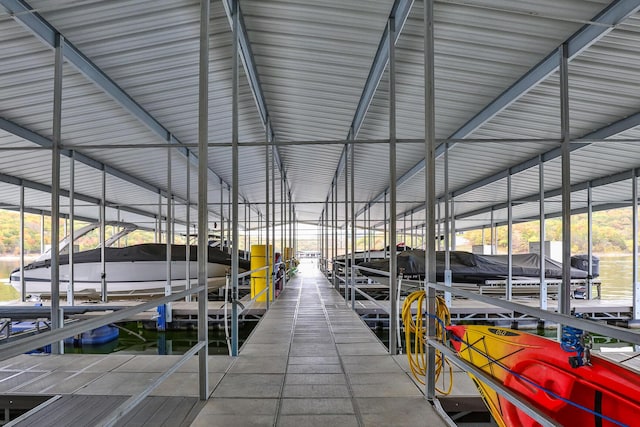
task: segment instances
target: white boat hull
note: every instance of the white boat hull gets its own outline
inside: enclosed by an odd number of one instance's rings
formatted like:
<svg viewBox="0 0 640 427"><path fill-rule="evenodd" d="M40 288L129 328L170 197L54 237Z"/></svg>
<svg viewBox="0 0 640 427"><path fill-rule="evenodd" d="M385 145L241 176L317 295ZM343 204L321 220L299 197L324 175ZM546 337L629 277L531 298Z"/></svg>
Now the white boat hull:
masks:
<svg viewBox="0 0 640 427"><path fill-rule="evenodd" d="M165 261L129 261L127 262L109 262L105 264L106 270L105 278L108 295L112 297L117 296L145 296L164 295L167 282L167 269ZM74 264L74 277L73 286L75 295L79 296L84 295L88 296L101 294L102 284L101 275L102 267L100 262ZM30 269L25 269L25 279L26 295L51 295L51 266ZM225 279L229 266L215 263L209 263L207 269L209 291L214 290L224 285ZM185 289L186 279L186 261L171 261L171 288L174 293ZM59 278L60 288L59 292L62 297L70 290L69 265L64 263L60 268ZM189 267L189 281L192 287L197 285L197 261L191 261ZM11 276L10 284L20 292L21 288L20 272L14 272Z"/></svg>

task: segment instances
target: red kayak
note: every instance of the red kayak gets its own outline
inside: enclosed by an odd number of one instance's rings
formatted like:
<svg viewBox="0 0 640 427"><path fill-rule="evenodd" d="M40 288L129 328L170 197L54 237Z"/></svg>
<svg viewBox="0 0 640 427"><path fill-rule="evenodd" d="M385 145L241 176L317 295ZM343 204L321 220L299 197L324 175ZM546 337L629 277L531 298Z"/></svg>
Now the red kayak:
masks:
<svg viewBox="0 0 640 427"><path fill-rule="evenodd" d="M570 353L562 349L558 342L535 335L511 329L486 326L449 326L450 340L460 357L468 361L519 394L534 407L561 425L585 427L640 426L640 373L596 356L591 357L590 364L573 368L569 361ZM506 427L516 426L533 427L539 424L480 380L472 376L486 404L499 425Z"/></svg>

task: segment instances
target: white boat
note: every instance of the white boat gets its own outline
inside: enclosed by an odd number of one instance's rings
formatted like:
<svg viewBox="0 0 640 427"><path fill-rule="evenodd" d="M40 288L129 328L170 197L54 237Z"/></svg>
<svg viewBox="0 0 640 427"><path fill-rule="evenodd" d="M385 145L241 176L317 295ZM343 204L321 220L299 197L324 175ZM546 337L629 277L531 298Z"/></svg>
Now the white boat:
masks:
<svg viewBox="0 0 640 427"><path fill-rule="evenodd" d="M109 226L118 226L120 230L105 242L105 265L104 278L106 282L107 294L111 297L164 295L167 278L167 245L163 243L146 243L121 247L112 247L117 241L138 228L135 224L109 222ZM74 295L79 296L95 296L101 294L103 275L101 257L102 248L98 248L73 253L74 277ZM189 266L189 281L194 287L197 282L197 246L190 246L189 262L186 258L186 245L172 244L171 249L171 284L173 292L184 290L187 282L187 262ZM47 251L33 262L24 267L26 294L51 295L51 252ZM208 247L208 264L207 268L209 292L224 285L225 277L231 266L231 255L226 251L213 247ZM70 284L69 254L70 239L67 237L60 242L59 279L61 296L66 293ZM21 288L20 269L15 269L10 276L10 282L19 292ZM90 224L76 232L75 241L99 227L99 224ZM239 259L239 272L250 270L249 261Z"/></svg>

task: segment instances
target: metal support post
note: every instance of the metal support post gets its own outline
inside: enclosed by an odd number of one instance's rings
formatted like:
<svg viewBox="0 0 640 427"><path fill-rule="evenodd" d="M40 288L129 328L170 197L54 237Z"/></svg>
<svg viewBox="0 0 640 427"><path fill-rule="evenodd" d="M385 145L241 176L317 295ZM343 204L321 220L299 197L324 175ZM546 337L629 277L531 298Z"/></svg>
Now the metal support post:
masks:
<svg viewBox="0 0 640 427"><path fill-rule="evenodd" d="M275 174L276 164L274 154L275 149L272 144L271 149L271 189L272 201L271 205L272 213L271 243L274 249L274 264L275 262L275 255L276 243L275 245L276 237L275 227L276 221L276 203ZM275 265L276 270L280 267ZM274 142L272 139L272 143Z"/></svg>
<svg viewBox="0 0 640 427"><path fill-rule="evenodd" d="M321 217L320 224L321 222L320 231L320 242L321 246L320 253L319 267L322 272L326 277L326 268L325 263L328 256L327 247L327 241L326 237L327 233L327 214L328 204L326 199L324 206Z"/></svg>
<svg viewBox="0 0 640 427"><path fill-rule="evenodd" d="M396 296L398 284L397 279L397 244L396 213L397 205L396 170L396 92L395 47L395 41L396 35L395 20L392 16L388 22L389 46L389 140L390 200L390 256L389 266L390 280L390 293L389 298L391 305L389 321L389 352L393 355L397 354L398 346L396 335L397 329L397 320L399 315Z"/></svg>
<svg viewBox="0 0 640 427"><path fill-rule="evenodd" d="M54 330L62 327L62 318L60 314L60 268L59 264L60 258L59 247L60 235L59 231L60 213L60 156L61 134L62 96L63 61L63 37L57 32L55 38L54 92L53 105L52 171L51 200L51 320L51 326ZM51 344L51 354L63 354L64 346L59 341Z"/></svg>
<svg viewBox="0 0 640 427"><path fill-rule="evenodd" d="M592 186L590 181L587 190L587 246L588 266L587 289L587 299L589 300L593 299L593 265L592 261L593 257L592 249L593 245L593 215ZM598 298L600 295L598 292Z"/></svg>
<svg viewBox="0 0 640 427"><path fill-rule="evenodd" d="M199 400L206 400L209 394L208 377L208 328L207 295L208 233L208 208L207 204L208 178L208 108L209 82L208 76L209 60L209 38L210 0L201 0L200 21L199 66L198 129L198 245L197 249L198 255L198 286L204 288L198 294L198 342L204 342L204 346L199 352Z"/></svg>
<svg viewBox="0 0 640 427"><path fill-rule="evenodd" d="M285 203L284 196L284 181L283 172L284 171L280 170L280 175L279 186L280 196L279 200L280 220L279 224L280 234L280 241L281 255L281 259L284 260L284 249L285 245L284 232L284 207Z"/></svg>
<svg viewBox="0 0 640 427"><path fill-rule="evenodd" d="M67 301L67 305L73 306L75 303L75 279L74 250L75 231L74 227L75 223L75 150L71 152L69 171L69 221L70 225L69 230L69 240L70 242L68 250L68 270Z"/></svg>
<svg viewBox="0 0 640 427"><path fill-rule="evenodd" d="M159 211L158 218L158 235L157 242L162 244L162 194L160 191L158 194L158 213Z"/></svg>
<svg viewBox="0 0 640 427"><path fill-rule="evenodd" d="M284 229L285 219L285 191L284 172L281 168L280 173L280 231L280 239L281 257L281 261L284 262L285 254L285 244L286 246ZM282 288L283 290L286 283L286 263L285 266L285 273L282 278Z"/></svg>
<svg viewBox="0 0 640 427"><path fill-rule="evenodd" d="M497 229L496 225L494 221L494 210L492 206L490 213L490 224L491 230L490 228L491 248L491 255L493 255L497 254Z"/></svg>
<svg viewBox="0 0 640 427"><path fill-rule="evenodd" d="M632 207L633 211L632 215L633 249L632 273L633 291L633 317L632 321L637 321L640 317L640 284L638 281L638 197L637 174L637 170L633 169L632 172L632 196L633 200Z"/></svg>
<svg viewBox="0 0 640 427"><path fill-rule="evenodd" d="M545 201L544 178L544 163L542 160L542 156L540 156L539 165L539 217L540 253L540 273L539 277L540 283L540 310L547 310L548 306L547 297L547 286L545 270L546 270L546 255L545 244L546 234L545 211Z"/></svg>
<svg viewBox="0 0 640 427"><path fill-rule="evenodd" d="M450 207L451 223L451 227L450 231L451 235L450 240L451 246L451 250L455 251L456 249L456 239L455 237L456 233L455 210L455 200L452 195L450 198Z"/></svg>
<svg viewBox="0 0 640 427"><path fill-rule="evenodd" d="M387 250L388 242L387 235L388 237L387 214L387 192L384 193L383 212L383 221L384 225L383 232L384 258L388 258Z"/></svg>
<svg viewBox="0 0 640 427"><path fill-rule="evenodd" d="M414 213L412 210L410 218L410 245L408 245L412 248L414 248Z"/></svg>
<svg viewBox="0 0 640 427"><path fill-rule="evenodd" d="M230 185L227 185L227 198L228 202L226 203L227 215L227 226L226 230L227 238L226 236L227 247L227 251L231 256L232 250L231 245L232 243L236 244L238 242L232 242L232 190ZM232 150L233 152L233 147Z"/></svg>
<svg viewBox="0 0 640 427"><path fill-rule="evenodd" d="M349 299L348 293L349 291L350 279L349 281L351 267L350 260L350 256L348 248L349 242L349 169L349 162L348 158L349 152L348 144L345 148L344 179L345 185L344 192L345 190L344 201L344 219L345 217L344 226L344 247L345 255L344 259L345 263L344 274L345 283L344 296L345 304L348 305Z"/></svg>
<svg viewBox="0 0 640 427"><path fill-rule="evenodd" d="M449 176L449 144L445 143L444 162L444 239L445 258L444 281L446 286L452 286L452 274L450 264L451 236L450 223L451 212L450 209ZM451 307L451 292L445 292L445 302L447 307Z"/></svg>
<svg viewBox="0 0 640 427"><path fill-rule="evenodd" d="M295 252L293 251L295 246L294 241L294 227L293 204L292 195L289 190L289 199L288 197L289 205L289 216L288 220L289 232L289 238L288 245L291 250L291 257L293 258Z"/></svg>
<svg viewBox="0 0 640 427"><path fill-rule="evenodd" d="M337 218L338 209L337 198L337 184L334 184L333 189L333 195L332 199L333 207L332 206L333 213L333 245L334 249L333 254L333 259L335 260L337 256L338 246L338 241ZM337 278L337 268L335 262L332 268L333 272L334 286L337 291L339 291L339 282Z"/></svg>
<svg viewBox="0 0 640 427"><path fill-rule="evenodd" d="M191 258L190 254L191 250L190 241L190 195L191 167L191 163L190 159L187 159L186 166L186 207L185 216L186 228L185 239L186 237L185 246L185 263L186 267L185 276L185 289L189 289L192 287L191 280ZM185 297L186 302L192 302L192 295L190 294ZM191 156L190 151L187 156Z"/></svg>
<svg viewBox="0 0 640 427"><path fill-rule="evenodd" d="M366 226L367 234L367 245L366 249L367 253L367 261L370 261L370 256L372 239L371 220L371 207L369 204L367 211L367 222ZM375 232L373 235L374 239L375 237Z"/></svg>
<svg viewBox="0 0 640 427"><path fill-rule="evenodd" d="M330 215L329 207L331 206L329 203L329 196L327 196L327 200L325 202L325 214L324 239L324 248L325 254L324 258L323 267L325 271L325 275L328 275L329 262L331 254L331 248L329 244L330 240L329 239L330 228L329 223L329 213Z"/></svg>
<svg viewBox="0 0 640 427"><path fill-rule="evenodd" d="M224 251L225 229L224 202L224 184L221 177L219 181L220 187L220 207L219 205L220 211L220 242L219 247L220 251Z"/></svg>
<svg viewBox="0 0 640 427"><path fill-rule="evenodd" d="M20 220L19 218L20 224L20 267L21 301L24 302L26 301L26 287L24 275L25 257L25 230L24 232L25 225L24 215L25 191L24 184L20 184L20 213L19 211Z"/></svg>
<svg viewBox="0 0 640 427"><path fill-rule="evenodd" d="M171 263L172 257L172 239L171 237L173 232L172 211L172 179L171 150L167 148L167 194L166 198L167 208L166 235L166 279L164 293L166 297L172 293L172 283L171 279L172 273L172 267ZM162 323L166 328L166 324L172 321L171 307L171 303L166 303L162 311L162 315L164 318ZM167 141L168 145L171 141Z"/></svg>
<svg viewBox="0 0 640 427"><path fill-rule="evenodd" d="M563 270L562 279L559 291L559 302L558 307L561 314L570 314L571 248L571 187L570 154L569 99L568 76L568 61L569 55L568 48L568 44L564 43L561 48L560 81L561 125L562 145L561 143L562 185L562 257Z"/></svg>
<svg viewBox="0 0 640 427"><path fill-rule="evenodd" d="M101 260L101 302L108 302L107 283L105 238L106 238L106 227L105 223L106 219L106 171L103 166L102 174L100 207L99 205L100 215L100 228L99 232L100 236Z"/></svg>
<svg viewBox="0 0 640 427"><path fill-rule="evenodd" d="M266 306L267 310L269 310L271 297L273 290L271 289L273 284L273 264L272 255L273 251L269 237L269 222L270 218L269 213L270 193L269 190L270 184L269 180L270 164L270 146L271 124L269 120L266 125L265 146L265 227L265 242L266 246L265 255L265 264L269 267L266 273L266 285L267 289Z"/></svg>
<svg viewBox="0 0 640 427"><path fill-rule="evenodd" d="M426 285L428 283L436 283L435 246L436 231L435 226L435 183L436 179L435 164L435 155L436 141L435 137L434 66L434 33L433 0L424 0L424 38L425 45L424 49L425 107L425 192L426 216L425 273L425 291L427 295L427 315L435 315L435 289ZM435 400L435 349L426 343L427 365L427 372L425 380L425 395L429 401ZM432 338L436 335L434 318L427 316L427 336Z"/></svg>
<svg viewBox="0 0 640 427"><path fill-rule="evenodd" d="M41 248L40 252L42 255L45 251L45 233L44 216L44 212L41 212L40 221L40 238Z"/></svg>
<svg viewBox="0 0 640 427"><path fill-rule="evenodd" d="M513 264L512 260L513 250L513 224L512 201L512 176L510 170L507 177L507 219L508 223L507 238L507 245L508 249L507 260L507 270L506 295L507 300L512 300L512 276Z"/></svg>
<svg viewBox="0 0 640 427"><path fill-rule="evenodd" d="M436 244L437 250L442 250L443 238L441 230L442 219L440 203L439 201L435 201L436 205L437 214L436 218L437 228L437 232L436 236L437 242Z"/></svg>
<svg viewBox="0 0 640 427"><path fill-rule="evenodd" d="M232 68L232 193L231 198L232 206L231 219L232 235L230 243L232 254L231 270L232 290L232 356L238 356L238 273L239 258L238 243L239 239L238 230L238 198L239 176L238 165L239 161L238 132L238 77L239 21L239 4L238 0L233 0L233 45ZM267 300L271 296L267 295Z"/></svg>
<svg viewBox="0 0 640 427"><path fill-rule="evenodd" d="M329 272L329 260L333 264L334 251L333 246L333 214L332 189L330 197L328 195L327 204L326 229L326 244L327 256L325 268ZM331 215L331 220L329 219L329 215ZM331 203L328 201L331 200Z"/></svg>
<svg viewBox="0 0 640 427"><path fill-rule="evenodd" d="M351 199L350 209L351 227L351 264L352 268L351 273L351 306L352 310L355 310L355 288L356 284L355 277L356 269L354 268L355 264L356 240L356 229L355 206L355 144L350 144L351 152L351 169L350 167L351 175L350 183Z"/></svg>

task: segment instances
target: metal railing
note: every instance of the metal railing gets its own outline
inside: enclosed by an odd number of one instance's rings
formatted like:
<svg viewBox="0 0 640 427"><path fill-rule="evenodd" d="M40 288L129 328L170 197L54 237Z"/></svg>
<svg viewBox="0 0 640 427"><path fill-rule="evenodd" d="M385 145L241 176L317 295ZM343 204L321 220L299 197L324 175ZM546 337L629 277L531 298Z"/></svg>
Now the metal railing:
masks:
<svg viewBox="0 0 640 427"><path fill-rule="evenodd" d="M620 327L608 325L573 316L540 309L493 297L483 295L473 292L438 283L430 283L421 282L427 288L432 288L440 292L449 292L454 295L474 300L515 312L526 314L537 318L580 329L634 344L640 346L640 333ZM471 374L488 385L533 419L543 426L554 427L560 425L545 414L531 407L530 403L472 364L462 359L449 347L431 337L427 341L427 345L441 352L453 363L464 371ZM334 261L332 270L334 286L338 286L336 281L345 281L345 287L352 288L352 307L353 309L354 291L368 300L373 302L388 314L389 310L387 308L358 287L354 280L350 281L344 276L338 276L337 266L347 267L345 263L338 261ZM388 272L357 266L352 266L352 271L361 271L373 273L380 277L391 277ZM400 289L412 286L403 284L400 276L396 302L400 302ZM427 381L435 382L434 373L428 372ZM437 402L437 397L433 396L433 400ZM352 274L352 278L356 276Z"/></svg>
<svg viewBox="0 0 640 427"><path fill-rule="evenodd" d="M6 348L0 349L0 361L7 359L64 339L81 333L96 328L125 319L134 314L148 310L167 303L181 299L188 295L202 291L204 286L189 289L163 297L151 300L141 304L119 310L115 312L89 320L83 320L69 326L45 332L13 342Z"/></svg>
<svg viewBox="0 0 640 427"><path fill-rule="evenodd" d="M133 315L185 297L189 295L203 291L206 287L203 285L143 303L92 319L79 321L71 325L14 341L8 347L0 349L0 361L10 358L64 339L105 325L123 320ZM199 341L193 346L174 364L138 394L132 396L101 421L98 425L111 426L120 420L166 379L190 358L201 350L206 349L207 341ZM208 374L201 371L200 376Z"/></svg>
<svg viewBox="0 0 640 427"><path fill-rule="evenodd" d="M232 349L237 349L239 344L238 327L231 328L231 337L229 333L229 321L230 319L233 325L237 325L240 313L236 310L232 311L236 313L236 318L231 318L228 314L228 296L231 279L230 275L227 273L226 278L224 296L224 325L226 341L230 357L234 355ZM267 280L267 287L250 299L251 306L255 302L257 298L266 292L270 295L270 291L272 284L272 280ZM238 274L238 280L257 272L269 269L269 266L264 266ZM231 302L234 306L240 305L244 311L247 308L237 297L237 295L233 295ZM269 297L266 297L266 310L269 310Z"/></svg>
<svg viewBox="0 0 640 427"><path fill-rule="evenodd" d="M480 379L498 393L506 398L513 404L541 425L545 427L560 427L561 425L552 420L544 414L532 408L530 403L525 401L518 395L474 365L458 357L455 352L438 341L429 338L427 344L442 352L451 362L466 372L471 374Z"/></svg>
<svg viewBox="0 0 640 427"><path fill-rule="evenodd" d="M516 312L528 314L539 319L545 319L561 325L565 325L629 342L637 345L640 344L640 333L619 327L607 325L573 316L544 310L493 297L488 297L472 292L437 283L425 283L425 287L444 292L450 292L455 295L471 299ZM427 345L443 353L453 363L464 371L471 374L480 379L537 422L544 426L559 426L556 422L543 413L532 407L529 402L516 393L513 392L477 367L457 356L455 352L447 346L431 337L427 341ZM427 384L435 382L435 370L430 366L427 375Z"/></svg>
<svg viewBox="0 0 640 427"><path fill-rule="evenodd" d="M249 301L244 303L239 300L236 295L231 301L232 305L240 305L243 311L251 308L258 298L267 293L266 302L266 310L270 310L270 303L272 292L275 292L275 282L277 278L277 272L281 265L285 265L293 260L284 260L273 264L273 272L270 276L267 272L268 280L264 289L252 297ZM237 318L233 319L228 314L228 304L229 300L228 295L231 279L228 273L226 279L224 295L225 304L224 305L224 324L226 340L230 356L232 356L232 348L238 348L239 341L238 332L238 328L231 328L231 334L229 334L229 321L237 325L239 316L241 313L235 310ZM238 274L238 280L260 271L268 270L272 266L264 266ZM282 278L282 289L284 289L286 282L286 271ZM274 293L274 300L276 296Z"/></svg>
<svg viewBox="0 0 640 427"><path fill-rule="evenodd" d="M439 291L451 292L452 294L482 302L498 307L530 315L537 318L551 321L560 324L570 326L635 344L640 346L640 332L635 332L625 328L608 325L568 315L540 309L493 297L484 296L473 292L444 285L437 283L428 283L425 285Z"/></svg>

